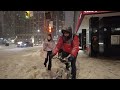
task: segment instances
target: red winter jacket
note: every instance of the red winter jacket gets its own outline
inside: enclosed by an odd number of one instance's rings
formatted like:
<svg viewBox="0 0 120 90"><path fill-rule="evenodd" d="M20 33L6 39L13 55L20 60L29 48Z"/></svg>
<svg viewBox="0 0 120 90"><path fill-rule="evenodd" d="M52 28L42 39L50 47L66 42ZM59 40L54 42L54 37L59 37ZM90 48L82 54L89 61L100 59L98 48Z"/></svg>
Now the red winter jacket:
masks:
<svg viewBox="0 0 120 90"><path fill-rule="evenodd" d="M71 42L69 40L65 43L63 43L63 36L60 36L60 37L56 46L53 51L53 55L54 53L56 55L58 51L62 48L62 50L69 53L75 57L76 57L79 50L79 39L77 35L76 34Z"/></svg>

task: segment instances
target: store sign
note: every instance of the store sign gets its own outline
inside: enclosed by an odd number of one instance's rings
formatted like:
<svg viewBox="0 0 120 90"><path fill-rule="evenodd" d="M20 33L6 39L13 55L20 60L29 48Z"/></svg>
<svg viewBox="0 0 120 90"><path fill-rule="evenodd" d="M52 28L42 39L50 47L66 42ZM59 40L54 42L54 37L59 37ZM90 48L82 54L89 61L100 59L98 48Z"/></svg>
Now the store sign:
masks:
<svg viewBox="0 0 120 90"><path fill-rule="evenodd" d="M110 11L83 11L83 14L87 15L88 14L94 14L101 13L112 12Z"/></svg>

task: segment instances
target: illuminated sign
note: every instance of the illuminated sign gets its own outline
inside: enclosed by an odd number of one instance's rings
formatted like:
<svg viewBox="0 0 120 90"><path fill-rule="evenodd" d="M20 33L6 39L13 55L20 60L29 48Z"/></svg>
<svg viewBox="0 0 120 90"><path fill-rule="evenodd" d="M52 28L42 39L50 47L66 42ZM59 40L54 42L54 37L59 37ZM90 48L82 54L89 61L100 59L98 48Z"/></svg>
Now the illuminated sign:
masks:
<svg viewBox="0 0 120 90"><path fill-rule="evenodd" d="M88 14L94 14L101 13L112 12L110 11L83 11L83 14L87 15Z"/></svg>
<svg viewBox="0 0 120 90"><path fill-rule="evenodd" d="M25 14L26 18L28 19L33 16L33 11L26 11Z"/></svg>

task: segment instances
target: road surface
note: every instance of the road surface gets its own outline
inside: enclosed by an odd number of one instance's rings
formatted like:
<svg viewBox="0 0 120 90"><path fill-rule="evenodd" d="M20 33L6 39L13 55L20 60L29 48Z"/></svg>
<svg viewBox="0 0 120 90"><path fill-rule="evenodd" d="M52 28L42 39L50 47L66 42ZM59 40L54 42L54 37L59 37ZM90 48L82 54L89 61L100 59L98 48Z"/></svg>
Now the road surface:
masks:
<svg viewBox="0 0 120 90"><path fill-rule="evenodd" d="M34 47L24 48L15 48L17 47L12 48L8 48L0 49L0 79L50 79L54 77L55 75L55 74L59 68L58 65L54 59L52 62L53 63L52 66L53 66L51 71L47 71L47 67L46 69L43 64L44 62L45 54L46 56L45 52L42 51L42 47L38 46ZM91 58L85 55L84 52L80 51L79 50L79 54L77 60L77 67L79 71L78 71L77 75L77 79L120 79L120 60L101 59L97 58Z"/></svg>

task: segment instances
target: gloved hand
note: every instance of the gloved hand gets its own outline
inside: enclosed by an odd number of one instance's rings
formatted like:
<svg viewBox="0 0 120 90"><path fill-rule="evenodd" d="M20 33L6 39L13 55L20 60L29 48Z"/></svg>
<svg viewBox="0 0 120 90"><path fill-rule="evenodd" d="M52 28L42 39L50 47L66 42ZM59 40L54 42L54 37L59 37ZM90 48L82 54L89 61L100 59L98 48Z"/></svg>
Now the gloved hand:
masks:
<svg viewBox="0 0 120 90"><path fill-rule="evenodd" d="M68 61L70 61L70 62L75 59L75 57L71 55L71 56L68 57Z"/></svg>

